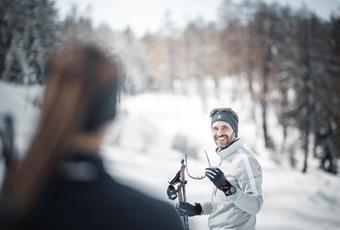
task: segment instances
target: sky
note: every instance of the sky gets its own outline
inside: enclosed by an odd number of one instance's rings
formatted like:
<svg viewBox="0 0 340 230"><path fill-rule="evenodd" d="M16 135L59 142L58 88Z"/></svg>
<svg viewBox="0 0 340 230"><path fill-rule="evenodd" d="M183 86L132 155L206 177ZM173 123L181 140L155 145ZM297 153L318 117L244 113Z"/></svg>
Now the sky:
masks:
<svg viewBox="0 0 340 230"><path fill-rule="evenodd" d="M177 26L181 27L185 26L187 22L200 17L207 21L215 21L218 17L218 8L224 0L56 0L56 5L59 10L59 15L61 19L70 11L71 7L75 4L81 13L91 16L94 21L95 25L105 22L110 25L113 30L122 30L129 26L135 31L137 35L142 35L146 32L156 32L164 22L164 16L168 10L171 13L170 16ZM276 0L282 4L287 4L293 7L301 7L303 2L306 2L307 7L323 18L329 18L330 12L334 11L340 7L340 0ZM274 0L264 0L271 3Z"/></svg>

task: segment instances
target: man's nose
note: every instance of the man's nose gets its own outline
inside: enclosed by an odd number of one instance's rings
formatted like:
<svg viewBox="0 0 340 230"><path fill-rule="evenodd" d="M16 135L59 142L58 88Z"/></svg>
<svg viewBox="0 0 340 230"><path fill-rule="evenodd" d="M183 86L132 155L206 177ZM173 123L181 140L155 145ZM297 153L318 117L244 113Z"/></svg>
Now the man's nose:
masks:
<svg viewBox="0 0 340 230"><path fill-rule="evenodd" d="M218 136L222 134L222 130L220 128L219 130L218 128L217 133Z"/></svg>

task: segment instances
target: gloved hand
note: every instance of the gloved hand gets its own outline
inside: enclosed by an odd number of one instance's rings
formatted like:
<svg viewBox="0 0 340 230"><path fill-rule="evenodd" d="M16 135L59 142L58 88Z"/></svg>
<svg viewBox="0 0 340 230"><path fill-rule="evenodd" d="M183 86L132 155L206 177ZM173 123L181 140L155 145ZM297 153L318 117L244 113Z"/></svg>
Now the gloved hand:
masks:
<svg viewBox="0 0 340 230"><path fill-rule="evenodd" d="M182 202L181 202L176 205L176 209L177 211L180 216L190 216L201 215L202 211L202 208L200 204L199 203L195 203L195 205L193 205L187 202L186 203Z"/></svg>
<svg viewBox="0 0 340 230"><path fill-rule="evenodd" d="M205 173L206 177L208 177L216 187L224 192L227 192L232 186L230 183L226 178L224 174L219 168L215 167L211 167L204 169L206 170Z"/></svg>

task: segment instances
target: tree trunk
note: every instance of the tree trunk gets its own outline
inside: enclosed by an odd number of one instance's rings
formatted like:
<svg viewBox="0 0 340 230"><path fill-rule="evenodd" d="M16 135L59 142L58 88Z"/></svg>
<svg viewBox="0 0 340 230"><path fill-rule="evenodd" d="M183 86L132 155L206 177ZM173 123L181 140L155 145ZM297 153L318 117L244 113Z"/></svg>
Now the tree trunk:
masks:
<svg viewBox="0 0 340 230"><path fill-rule="evenodd" d="M308 166L308 149L309 143L308 132L309 134L308 130L306 130L304 136L304 142L303 146L304 154L304 162L302 172L305 173L307 172Z"/></svg>
<svg viewBox="0 0 340 230"><path fill-rule="evenodd" d="M270 137L268 130L267 121L267 109L268 103L267 98L268 92L269 74L270 70L268 65L271 61L271 54L270 47L268 47L265 56L263 64L263 68L262 85L262 95L261 99L262 119L262 125L263 133L264 137L265 147L273 149L273 144Z"/></svg>

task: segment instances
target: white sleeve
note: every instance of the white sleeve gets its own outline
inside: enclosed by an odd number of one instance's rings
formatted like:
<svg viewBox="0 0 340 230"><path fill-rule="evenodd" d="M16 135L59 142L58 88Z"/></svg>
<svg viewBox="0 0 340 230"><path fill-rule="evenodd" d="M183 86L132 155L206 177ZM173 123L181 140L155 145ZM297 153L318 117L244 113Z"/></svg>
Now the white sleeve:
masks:
<svg viewBox="0 0 340 230"><path fill-rule="evenodd" d="M251 182L249 181L252 180L257 184L261 184L262 177L257 177L257 178L253 178L249 180L242 183L241 188L237 188L237 189L236 193L228 197L227 198L232 201L233 201L236 206L248 213L254 215L258 213L263 203L263 199L262 194L255 193L253 192L249 192L245 193L242 188L249 186Z"/></svg>
<svg viewBox="0 0 340 230"><path fill-rule="evenodd" d="M211 202L206 202L201 204L202 210L201 216L202 215L207 215L211 213L213 209L213 203Z"/></svg>
<svg viewBox="0 0 340 230"><path fill-rule="evenodd" d="M263 203L262 188L262 171L260 166L256 159L250 158L242 154L238 163L238 173L236 189L237 189L236 193L226 198L234 202L235 205L246 212L250 214L256 214L260 210Z"/></svg>

